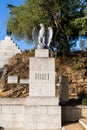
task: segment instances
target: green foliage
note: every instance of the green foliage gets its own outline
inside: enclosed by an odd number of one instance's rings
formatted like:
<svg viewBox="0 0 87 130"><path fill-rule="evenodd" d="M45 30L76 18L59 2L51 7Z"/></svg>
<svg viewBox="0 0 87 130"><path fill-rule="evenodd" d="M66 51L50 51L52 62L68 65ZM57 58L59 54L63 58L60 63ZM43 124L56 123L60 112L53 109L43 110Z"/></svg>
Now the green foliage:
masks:
<svg viewBox="0 0 87 130"><path fill-rule="evenodd" d="M22 5L18 7L12 8L11 10L11 14L9 19L8 20L7 26L8 30L12 30L14 36L18 39L22 38L28 40L30 39L32 34L32 30L34 26L34 25L38 25L40 23L40 19L43 18L42 15L42 10L39 4L40 2L40 0L34 0L36 1L32 0L27 0L24 5Z"/></svg>
<svg viewBox="0 0 87 130"><path fill-rule="evenodd" d="M85 30L85 34L87 30L86 18L86 14L84 11L84 10L86 7L86 0L80 1L82 0L73 0L75 1L67 0L30 0L26 0L24 4L18 7L10 6L11 14L8 20L7 25L8 30L10 30L12 31L14 36L19 39L21 38L26 40L27 41L31 38L32 30L35 25L37 25L37 27L40 23L44 23L46 27L51 26L52 26L54 31L54 35L53 40L51 44L51 47L56 47L61 54L67 54L70 50L71 45L68 43L78 37L81 32ZM82 24L83 21L84 23L84 27ZM81 20L82 22L80 22ZM86 28L85 26L86 24Z"/></svg>
<svg viewBox="0 0 87 130"><path fill-rule="evenodd" d="M87 15L83 16L85 17L77 18L74 23L77 28L78 26L79 30L79 34L80 36L85 35L87 36ZM86 12L86 14L87 14L87 13Z"/></svg>
<svg viewBox="0 0 87 130"><path fill-rule="evenodd" d="M85 98L82 99L82 105L87 105L87 96L86 94Z"/></svg>
<svg viewBox="0 0 87 130"><path fill-rule="evenodd" d="M78 98L81 104L83 105L87 105L87 93L84 92L86 91L82 91L78 94Z"/></svg>
<svg viewBox="0 0 87 130"><path fill-rule="evenodd" d="M28 54L29 57L33 57L35 54L35 49L31 49L33 50L26 50L22 53L27 54Z"/></svg>
<svg viewBox="0 0 87 130"><path fill-rule="evenodd" d="M72 68L75 72L76 71L80 70L81 67L79 63L78 62L74 62Z"/></svg>

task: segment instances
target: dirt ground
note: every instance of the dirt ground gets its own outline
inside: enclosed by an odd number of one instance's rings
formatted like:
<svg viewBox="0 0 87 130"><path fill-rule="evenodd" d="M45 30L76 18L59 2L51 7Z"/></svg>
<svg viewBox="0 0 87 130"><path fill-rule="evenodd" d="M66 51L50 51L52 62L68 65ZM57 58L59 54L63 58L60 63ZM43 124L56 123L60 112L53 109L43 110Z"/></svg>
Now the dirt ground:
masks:
<svg viewBox="0 0 87 130"><path fill-rule="evenodd" d="M62 126L65 127L65 130L86 130L81 124L77 123L73 123L69 124L67 123Z"/></svg>

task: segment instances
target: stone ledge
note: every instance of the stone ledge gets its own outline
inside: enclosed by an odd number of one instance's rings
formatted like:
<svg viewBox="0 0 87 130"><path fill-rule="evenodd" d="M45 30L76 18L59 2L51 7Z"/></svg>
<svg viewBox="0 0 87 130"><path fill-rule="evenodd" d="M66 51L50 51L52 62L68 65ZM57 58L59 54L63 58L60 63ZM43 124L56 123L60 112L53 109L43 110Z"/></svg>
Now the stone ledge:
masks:
<svg viewBox="0 0 87 130"><path fill-rule="evenodd" d="M87 118L81 118L80 120L79 118L79 123L87 130Z"/></svg>
<svg viewBox="0 0 87 130"><path fill-rule="evenodd" d="M58 97L54 98L56 97L28 97L24 98L0 98L0 105L5 105L3 106L8 105L21 105L34 106L38 106L38 105L42 106L45 105L43 106L48 105L50 106L51 105L56 106L54 105L59 105L59 101Z"/></svg>
<svg viewBox="0 0 87 130"><path fill-rule="evenodd" d="M44 105L50 105L48 106L53 105L59 105L59 101L58 97L54 98L56 97L27 97L25 103L26 104L29 106L33 106L38 105L36 106L41 105L43 106Z"/></svg>
<svg viewBox="0 0 87 130"><path fill-rule="evenodd" d="M23 130L25 129L19 128L6 128L3 130Z"/></svg>
<svg viewBox="0 0 87 130"><path fill-rule="evenodd" d="M25 99L26 98L0 98L0 105L5 105L3 106L8 105L24 105Z"/></svg>

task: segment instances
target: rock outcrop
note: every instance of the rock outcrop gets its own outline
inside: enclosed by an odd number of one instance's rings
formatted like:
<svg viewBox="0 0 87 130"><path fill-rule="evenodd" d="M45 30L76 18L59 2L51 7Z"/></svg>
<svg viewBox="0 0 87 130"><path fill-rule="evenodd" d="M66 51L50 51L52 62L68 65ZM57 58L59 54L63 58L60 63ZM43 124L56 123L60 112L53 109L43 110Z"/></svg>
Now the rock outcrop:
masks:
<svg viewBox="0 0 87 130"><path fill-rule="evenodd" d="M55 72L56 76L56 95L58 95L59 77L59 75L63 75L68 76L69 82L69 95L75 95L80 91L84 89L86 92L87 90L87 53L83 53L79 52L81 53L72 53L67 57L62 57L56 58L55 62L56 64L56 69L55 67L56 73ZM30 51L32 52L25 52L21 54L18 54L14 56L10 59L8 64L4 66L4 68L2 76L0 82L0 97L25 97L29 95L29 88L27 84L23 85L19 83L17 84L7 84L7 77L12 75L16 75L20 78L18 79L28 79L29 77L29 57L35 56L34 55L34 51Z"/></svg>

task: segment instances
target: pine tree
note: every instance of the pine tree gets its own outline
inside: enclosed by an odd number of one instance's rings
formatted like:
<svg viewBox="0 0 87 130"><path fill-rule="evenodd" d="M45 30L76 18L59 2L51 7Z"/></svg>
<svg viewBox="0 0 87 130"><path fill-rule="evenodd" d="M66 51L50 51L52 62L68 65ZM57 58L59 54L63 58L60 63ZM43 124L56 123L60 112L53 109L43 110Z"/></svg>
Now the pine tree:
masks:
<svg viewBox="0 0 87 130"><path fill-rule="evenodd" d="M51 47L54 47L58 49L60 53L65 54L67 54L70 50L71 45L70 42L72 43L72 41L76 39L83 31L86 32L82 35L86 35L87 31L87 23L85 28L85 24L87 20L87 16L85 12L86 8L87 5L86 0L26 0L24 5L17 7L10 8L11 12L11 14L8 20L8 22L7 24L8 30L11 30L16 38L22 38L28 40L31 38L32 30L35 25L37 25L37 27L40 23L44 23L46 27L51 26L53 27L54 34L52 44L51 42ZM83 21L84 22L84 26L80 24L82 24L83 23L79 21Z"/></svg>

